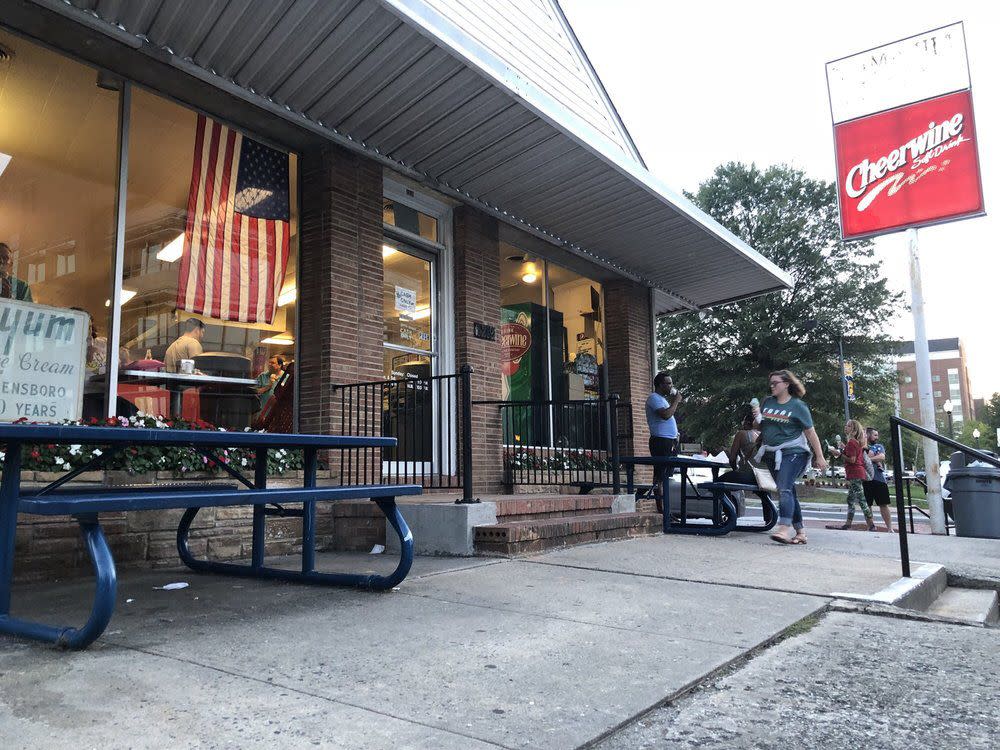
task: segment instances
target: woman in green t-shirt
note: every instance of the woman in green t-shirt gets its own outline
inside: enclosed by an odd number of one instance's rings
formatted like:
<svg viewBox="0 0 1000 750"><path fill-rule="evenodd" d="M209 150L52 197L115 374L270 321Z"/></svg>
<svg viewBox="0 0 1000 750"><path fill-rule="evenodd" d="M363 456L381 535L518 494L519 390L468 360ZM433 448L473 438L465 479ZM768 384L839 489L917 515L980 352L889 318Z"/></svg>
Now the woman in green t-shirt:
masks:
<svg viewBox="0 0 1000 750"><path fill-rule="evenodd" d="M779 524L771 535L774 540L784 543L805 544L807 539L803 529L801 509L795 489L795 481L801 477L808 465L811 453L813 465L822 471L826 468L826 463L808 406L801 400L805 394L805 388L792 372L785 370L771 372L768 382L771 395L758 407L753 407L754 416L761 428L763 444L761 454L774 475L779 494Z"/></svg>

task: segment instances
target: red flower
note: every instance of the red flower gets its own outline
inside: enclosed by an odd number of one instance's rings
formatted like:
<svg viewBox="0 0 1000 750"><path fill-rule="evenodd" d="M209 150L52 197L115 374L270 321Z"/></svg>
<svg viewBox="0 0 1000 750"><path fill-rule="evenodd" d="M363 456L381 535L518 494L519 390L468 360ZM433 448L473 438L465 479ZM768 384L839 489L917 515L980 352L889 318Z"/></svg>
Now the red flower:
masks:
<svg viewBox="0 0 1000 750"><path fill-rule="evenodd" d="M115 426L119 424L118 420L116 418L110 417L106 419L105 424L109 426Z"/></svg>
<svg viewBox="0 0 1000 750"><path fill-rule="evenodd" d="M99 421L96 417L91 417L89 421L90 426L91 425L96 425L100 422Z"/></svg>
<svg viewBox="0 0 1000 750"><path fill-rule="evenodd" d="M138 451L138 449L134 447L133 447L129 449L131 454L133 455L137 455Z"/></svg>
<svg viewBox="0 0 1000 750"><path fill-rule="evenodd" d="M41 458L41 455L38 450L33 450L30 455L32 459L36 460Z"/></svg>

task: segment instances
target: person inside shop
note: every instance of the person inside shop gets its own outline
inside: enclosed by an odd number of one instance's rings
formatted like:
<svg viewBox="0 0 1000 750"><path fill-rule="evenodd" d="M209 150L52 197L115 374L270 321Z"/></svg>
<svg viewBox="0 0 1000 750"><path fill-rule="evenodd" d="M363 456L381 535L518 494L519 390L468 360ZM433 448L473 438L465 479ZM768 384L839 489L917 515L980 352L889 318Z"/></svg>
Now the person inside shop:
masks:
<svg viewBox="0 0 1000 750"><path fill-rule="evenodd" d="M11 272L13 261L13 252L7 243L0 242L0 298L33 302L32 294L28 283L13 276Z"/></svg>
<svg viewBox="0 0 1000 750"><path fill-rule="evenodd" d="M265 406L274 394L274 389L284 374L285 359L280 355L273 355L268 361L267 368L256 378L256 392L258 396L258 412L263 411Z"/></svg>
<svg viewBox="0 0 1000 750"><path fill-rule="evenodd" d="M679 433L675 417L675 412L684 399L674 386L671 376L665 372L659 372L654 379L654 390L647 399L645 406L646 417L650 435L649 442L650 455L654 457L675 456L678 450ZM656 502L657 512L664 512L664 481L665 466L654 466L653 487L652 491Z"/></svg>
<svg viewBox="0 0 1000 750"><path fill-rule="evenodd" d="M203 353L202 341L205 333L205 324L198 318L189 318L185 323L183 332L167 349L164 359L165 372L174 373L180 372L180 361L187 359L192 360Z"/></svg>

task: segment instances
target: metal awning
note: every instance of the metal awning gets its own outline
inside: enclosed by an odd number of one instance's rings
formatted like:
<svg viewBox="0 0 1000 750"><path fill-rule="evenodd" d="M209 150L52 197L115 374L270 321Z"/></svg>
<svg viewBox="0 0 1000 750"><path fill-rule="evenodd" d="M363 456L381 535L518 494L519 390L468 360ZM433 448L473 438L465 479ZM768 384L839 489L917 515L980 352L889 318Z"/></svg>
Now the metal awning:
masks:
<svg viewBox="0 0 1000 750"><path fill-rule="evenodd" d="M367 154L411 177L523 227L594 262L654 287L657 313L696 309L789 287L790 277L656 178L619 145L536 83L522 76L428 2L413 0L33 0L34 4L86 26L326 138Z"/></svg>

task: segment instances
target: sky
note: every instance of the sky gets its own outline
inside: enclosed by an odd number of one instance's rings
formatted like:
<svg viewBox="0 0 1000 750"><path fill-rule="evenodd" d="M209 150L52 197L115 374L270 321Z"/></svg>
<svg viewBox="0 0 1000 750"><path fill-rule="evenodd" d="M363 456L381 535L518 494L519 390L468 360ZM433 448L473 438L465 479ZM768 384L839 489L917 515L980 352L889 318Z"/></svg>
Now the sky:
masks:
<svg viewBox="0 0 1000 750"><path fill-rule="evenodd" d="M997 256L1000 204L1000 3L958 0L946 3L917 0L848 0L819 4L785 1L688 3L663 0L559 0L562 7L651 172L675 190L693 190L723 162L787 163L820 180L835 181L834 151L825 70L828 61L957 21L964 21L971 76L979 154L987 216L918 230L928 338L960 337L966 346L973 396L987 396L1000 391L1000 260ZM877 238L875 247L891 287L910 295L908 253L902 232ZM913 317L906 311L897 320L872 322L900 339L913 339Z"/></svg>

